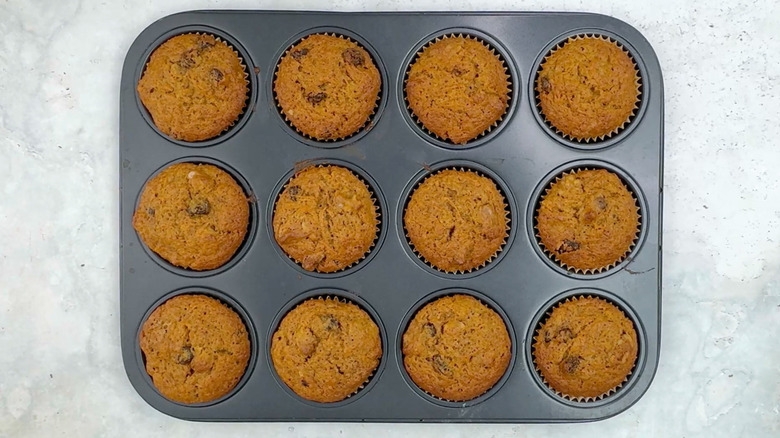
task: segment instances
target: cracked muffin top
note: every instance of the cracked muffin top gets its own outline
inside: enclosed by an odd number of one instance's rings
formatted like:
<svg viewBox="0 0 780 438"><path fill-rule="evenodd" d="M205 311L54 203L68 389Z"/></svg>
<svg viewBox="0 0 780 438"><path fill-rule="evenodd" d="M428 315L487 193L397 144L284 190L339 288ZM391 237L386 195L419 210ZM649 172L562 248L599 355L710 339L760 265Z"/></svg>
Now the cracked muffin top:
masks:
<svg viewBox="0 0 780 438"><path fill-rule="evenodd" d="M273 219L274 238L283 250L307 271L335 272L348 267L363 258L369 251L377 235L379 222L374 198L365 183L349 170L338 166L311 166L295 174L286 185L275 204Z"/></svg>
<svg viewBox="0 0 780 438"><path fill-rule="evenodd" d="M143 190L133 218L133 226L142 241L153 251L173 265L197 271L215 269L229 261L243 242L249 223L249 202L240 185L226 172L215 166L207 164L179 163L167 167L147 182Z"/></svg>
<svg viewBox="0 0 780 438"><path fill-rule="evenodd" d="M580 170L566 173L553 183L543 196L536 214L538 236L545 251L552 255L556 261L575 271L596 272L609 268L623 260L632 247L637 237L640 223L639 210L636 199L616 174L604 169Z"/></svg>
<svg viewBox="0 0 780 438"><path fill-rule="evenodd" d="M504 374L511 360L511 341L505 324L499 314L475 298L467 295L454 295L440 298L426 305L417 312L403 335L403 356L404 366L412 380L423 390L436 397L451 401L466 401L480 396L496 384Z"/></svg>
<svg viewBox="0 0 780 438"><path fill-rule="evenodd" d="M211 35L185 34L173 37L161 44L151 55L137 87L141 101L149 112L154 123L160 131L174 139L189 141L203 141L217 136L236 122L245 108L249 90L246 71L237 53L224 42Z"/></svg>
<svg viewBox="0 0 780 438"><path fill-rule="evenodd" d="M161 394L171 400L187 404L213 401L225 395L233 389L244 374L251 352L247 329L238 314L218 300L204 295L179 295L168 300L153 311L144 323L139 336L140 347L145 357L146 371Z"/></svg>
<svg viewBox="0 0 780 438"><path fill-rule="evenodd" d="M569 398L582 399L595 398L609 394L625 381L633 368L638 352L637 334L633 324L620 309L605 300L595 297L575 297L555 307L547 320L542 324L534 338L533 351L534 362L548 385L554 390Z"/></svg>
<svg viewBox="0 0 780 438"><path fill-rule="evenodd" d="M351 40L334 35L314 34L303 39L288 50L280 60L273 85L276 101L284 117L301 133L318 140L338 140L352 135L367 124L376 107L381 85L381 76L371 57L367 51Z"/></svg>
<svg viewBox="0 0 780 438"><path fill-rule="evenodd" d="M305 399L324 403L340 401L357 392L368 380L379 364L382 353L382 343L378 327L367 313L356 305L328 298L314 298L305 301L286 314L273 336L271 344L271 357L274 368L281 380L297 394Z"/></svg>
<svg viewBox="0 0 780 438"><path fill-rule="evenodd" d="M446 272L467 272L480 267L491 260L500 251L508 236L509 220L505 199L492 179L467 170L446 169L427 178L413 191L404 213L404 226L413 248L429 263L436 268Z"/></svg>

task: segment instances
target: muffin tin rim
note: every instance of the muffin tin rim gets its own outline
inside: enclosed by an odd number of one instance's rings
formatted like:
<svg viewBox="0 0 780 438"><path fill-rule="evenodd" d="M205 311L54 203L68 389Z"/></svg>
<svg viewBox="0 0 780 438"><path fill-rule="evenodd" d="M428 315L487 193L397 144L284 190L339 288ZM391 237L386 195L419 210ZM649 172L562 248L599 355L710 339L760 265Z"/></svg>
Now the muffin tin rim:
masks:
<svg viewBox="0 0 780 438"><path fill-rule="evenodd" d="M487 272L500 262L510 250L518 232L518 205L509 185L498 174L489 167L474 160L458 159L446 159L429 165L425 165L409 179L399 195L395 217L395 223L396 232L405 253L418 266L429 273L445 279L456 280L473 278ZM509 227L505 241L496 255L482 266L463 273L449 272L435 268L420 255L416 253L410 240L407 236L404 217L408 202L416 188L425 181L426 177L450 168L457 170L464 169L473 171L492 180L503 196L509 211Z"/></svg>
<svg viewBox="0 0 780 438"><path fill-rule="evenodd" d="M336 149L351 145L361 140L371 132L380 119L387 104L389 90L387 69L377 50L364 38L356 32L342 27L330 25L321 25L307 28L294 34L286 40L274 54L270 61L271 69L266 76L265 94L272 112L276 113L275 117L284 131L297 141L311 147L322 149ZM355 132L343 138L335 140L318 140L302 133L297 131L291 122L286 121L277 102L274 84L279 65L286 52L293 46L309 36L318 34L323 35L334 35L344 37L355 43L369 53L380 75L381 84L379 94L375 106L375 110L364 124Z"/></svg>
<svg viewBox="0 0 780 438"><path fill-rule="evenodd" d="M642 249L648 233L651 218L647 209L647 203L644 193L634 179L625 170L609 161L601 159L583 158L568 161L557 166L541 178L531 193L526 210L526 230L530 242L536 254L542 259L545 264L563 276L581 280L599 280L624 270ZM540 240L536 234L536 213L543 192L553 182L555 178L571 170L579 169L584 170L593 168L606 170L616 174L623 184L625 184L634 197L639 207L639 230L634 245L620 262L612 267L597 273L588 274L575 272L562 266L545 253Z"/></svg>
<svg viewBox="0 0 780 438"><path fill-rule="evenodd" d="M221 274L230 269L242 260L246 256L253 244L260 227L258 223L261 219L258 203L255 192L247 179L234 168L223 161L211 157L196 155L188 155L170 161L153 171L146 179L135 197L133 212L133 217L138 208L142 194L150 180L167 168L175 164L186 163L212 165L227 173L239 185L246 196L249 207L249 221L246 233L242 242L230 259L222 265L212 269L199 271L176 266L153 251L143 240L132 224L132 216L130 225L138 242L149 258L162 268L176 275L189 278L203 278Z"/></svg>
<svg viewBox="0 0 780 438"><path fill-rule="evenodd" d="M404 57L399 66L396 88L396 100L398 104L398 110L409 128L428 144L444 150L457 151L467 151L485 145L496 137L510 124L518 105L518 101L522 100L522 86L517 86L523 82L516 61L498 39L490 34L475 27L465 26L454 26L441 29L426 35L411 46L409 51ZM500 119L496 122L497 126L489 128L486 132L481 133L475 138L461 145L438 138L432 133L427 132L422 123L415 118L407 104L405 85L407 80L407 76L412 64L417 58L423 48L432 43L438 38L445 37L450 35L464 35L472 37L496 51L499 57L506 67L509 77L510 91L507 109Z"/></svg>
<svg viewBox="0 0 780 438"><path fill-rule="evenodd" d="M292 169L285 173L270 192L268 201L265 210L265 226L271 245L278 256L299 272L308 276L320 279L331 279L346 276L358 271L368 264L376 255L379 251L386 238L388 217L386 200L376 181L369 173L359 166L349 161L335 158L314 158L295 163ZM284 251L275 238L273 227L273 219L275 211L275 206L287 183L299 172L309 167L327 165L344 167L366 184L378 209L378 222L377 226L379 230L372 245L362 258L348 266L337 271L328 273L315 271L308 271Z"/></svg>
<svg viewBox="0 0 780 438"><path fill-rule="evenodd" d="M646 112L649 102L651 89L645 64L641 55L628 40L609 30L591 26L585 27L575 27L559 34L548 42L534 59L530 69L527 87L528 100L532 114L540 128L558 143L569 148L585 152L596 152L605 150L618 145L633 133L635 129L641 122ZM603 139L590 142L571 140L558 133L552 125L546 121L537 102L536 83L541 64L554 48L567 42L569 38L583 35L598 36L604 36L621 45L635 63L639 72L640 82L640 101L634 115L630 117L625 127L616 133Z"/></svg>
<svg viewBox="0 0 780 438"><path fill-rule="evenodd" d="M265 350L264 354L267 367L274 382L278 384L280 388L292 398L303 404L319 408L339 408L356 401L366 394L370 392L380 379L388 360L388 350L389 346L387 332L379 313L363 298L356 292L337 287L318 286L297 294L283 304L269 324L264 343ZM281 378L275 368L271 355L271 345L273 337L283 318L292 310L302 303L311 299L325 299L334 297L348 302L355 305L368 314L372 321L377 325L382 346L382 353L379 363L364 385L358 388L356 392L339 401L333 402L319 402L306 399L293 391Z"/></svg>
<svg viewBox="0 0 780 438"><path fill-rule="evenodd" d="M208 407L225 402L240 391L250 379L256 367L259 353L258 334L250 313L232 296L218 289L211 287L194 285L181 287L164 294L150 305L139 322L135 332L134 351L135 361L141 372L142 378L156 396L165 402L189 409L195 409ZM186 403L173 400L166 397L160 392L154 384L151 375L147 372L145 358L140 346L140 335L144 325L151 314L158 308L169 300L181 295L200 295L215 299L229 308L239 316L247 331L250 344L250 356L243 374L234 387L224 395L211 401L196 403Z"/></svg>
<svg viewBox="0 0 780 438"><path fill-rule="evenodd" d="M396 364L400 375L412 391L425 400L436 405L447 408L465 408L474 406L486 401L501 391L505 383L509 380L515 369L517 358L518 343L514 327L509 316L497 302L484 293L468 287L445 287L426 294L421 297L410 306L399 323L394 347L396 352ZM484 393L472 399L458 402L442 399L430 394L418 386L411 378L404 365L403 344L403 336L414 316L425 306L441 298L455 295L466 295L476 299L498 314L504 323L510 339L510 361L504 373L498 381Z"/></svg>
<svg viewBox="0 0 780 438"><path fill-rule="evenodd" d="M153 42L145 49L135 69L133 94L138 111L149 127L158 135L164 139L179 146L190 148L204 148L216 145L225 141L233 136L245 126L255 109L258 102L258 83L257 76L254 72L255 64L248 51L240 44L238 40L228 33L211 25L193 24L187 24L170 29L155 38ZM173 138L163 133L155 124L149 112L141 101L137 86L154 51L171 38L182 35L199 33L208 34L223 41L238 54L243 61L243 66L247 75L248 90L245 107L233 124L215 136L206 140L190 142Z"/></svg>
<svg viewBox="0 0 780 438"><path fill-rule="evenodd" d="M527 330L524 351L526 366L534 381L541 391L554 400L564 405L575 408L585 410L604 407L617 401L629 393L633 392L633 388L644 372L647 365L647 354L648 336L644 325L632 307L625 301L613 293L601 288L584 286L569 289L555 295L540 306L531 319ZM552 311L554 307L570 298L582 296L586 297L590 296L600 298L616 306L632 323L637 333L638 352L634 365L624 384L613 393L605 396L601 399L592 401L579 401L571 400L557 394L544 382L540 372L536 368L533 358L534 337L536 332L545 316Z"/></svg>

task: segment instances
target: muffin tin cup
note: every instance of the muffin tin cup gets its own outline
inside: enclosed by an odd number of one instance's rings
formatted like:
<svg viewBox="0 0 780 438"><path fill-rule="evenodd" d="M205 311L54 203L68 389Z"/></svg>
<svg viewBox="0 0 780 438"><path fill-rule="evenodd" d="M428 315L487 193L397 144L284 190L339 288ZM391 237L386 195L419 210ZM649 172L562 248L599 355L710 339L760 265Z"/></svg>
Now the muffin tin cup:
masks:
<svg viewBox="0 0 780 438"><path fill-rule="evenodd" d="M266 222L270 238L274 247L282 257L286 258L291 264L296 269L304 274L320 278L334 278L349 274L351 270L356 270L369 262L383 241L386 233L383 218L386 213L386 203L381 193L377 188L377 183L362 169L350 162L332 159L313 159L296 163L295 167L286 174L276 186L266 210ZM345 168L363 182L369 190L376 210L377 228L375 238L368 250L360 259L337 271L331 272L308 271L298 262L288 255L275 239L275 233L273 227L273 219L276 203L290 181L298 172L310 167L322 167L324 166L336 166Z"/></svg>
<svg viewBox="0 0 780 438"><path fill-rule="evenodd" d="M536 189L531 199L536 199L527 209L528 213L527 223L529 235L534 237L537 251L550 266L565 275L572 276L583 280L600 278L609 275L622 268L631 262L631 254L639 249L647 228L646 221L642 216L645 207L644 198L635 182L621 169L609 163L596 160L582 160L562 165L546 176ZM557 258L553 253L545 249L538 234L536 215L541 202L545 196L545 192L564 175L575 171L602 169L615 173L629 191L634 199L638 209L639 221L635 237L632 244L623 256L606 266L594 269L583 270L568 266Z"/></svg>
<svg viewBox="0 0 780 438"><path fill-rule="evenodd" d="M233 38L220 30L208 26L192 25L187 25L173 29L159 37L147 50L143 57L144 62L138 67L136 85L142 76L155 49L168 40L179 35L196 34L212 35L219 41L226 43L238 56L243 67L248 89L247 97L244 108L236 120L215 137L199 141L188 141L175 139L162 132L155 124L150 113L142 103L139 95L135 91L136 102L147 123L154 130L169 141L181 146L192 147L205 147L214 145L226 140L241 128L246 122L249 113L253 111L257 98L257 81L255 76L250 73L248 65L253 65L247 51Z"/></svg>
<svg viewBox="0 0 780 438"><path fill-rule="evenodd" d="M583 28L560 35L550 42L534 63L532 78L529 82L528 95L537 122L547 130L548 134L563 145L580 150L597 150L610 147L620 142L624 137L629 135L646 111L650 84L643 78L647 77L646 68L640 55L627 41L615 33L601 29L591 28ZM585 37L596 37L604 38L618 45L633 61L637 70L639 85L639 92L635 108L631 116L619 127L602 138L597 138L578 140L566 135L560 131L549 122L542 113L536 88L539 72L544 61L548 57L571 39L583 38Z"/></svg>
<svg viewBox="0 0 780 438"><path fill-rule="evenodd" d="M158 300L148 309L137 328L135 337L136 341L135 354L136 362L139 367L145 369L146 361L139 342L141 332L143 325L154 310L172 298L182 295L201 295L216 299L238 314L247 330L250 344L250 357L243 375L238 382L228 393L212 401L188 404L169 399L160 393L154 385L151 376L145 373L144 382L152 389L156 396L168 403L172 403L184 408L195 410L221 403L228 399L241 390L248 380L254 370L258 354L258 343L255 328L249 315L235 300L223 292L213 289L202 287L187 287L168 293Z"/></svg>
<svg viewBox="0 0 780 438"><path fill-rule="evenodd" d="M465 279L480 275L499 262L502 256L509 247L516 233L516 210L514 198L508 187L495 172L480 164L464 160L451 160L424 166L426 167L418 173L403 192L396 221L398 225L398 232L406 244L407 254L422 268L433 274L452 279ZM498 250L480 266L466 271L451 272L438 268L426 260L424 256L416 250L408 235L404 222L404 218L408 203L415 191L426 179L445 170L460 170L472 172L492 180L504 198L504 206L508 222L504 241Z"/></svg>
<svg viewBox="0 0 780 438"><path fill-rule="evenodd" d="M287 128L287 132L294 138L309 146L326 149L343 147L358 141L368 133L378 121L385 107L388 87L386 69L376 50L362 37L356 33L344 28L322 26L305 30L292 37L284 48L275 57L276 61L271 79L267 81L267 94L270 102L273 102L283 126ZM379 93L372 112L364 124L355 133L336 139L317 139L300 131L293 123L286 118L274 90L274 84L282 58L288 53L291 48L299 43L304 39L313 35L326 35L340 37L356 44L368 52L380 75L381 83Z"/></svg>
<svg viewBox="0 0 780 438"><path fill-rule="evenodd" d="M403 62L403 72L399 75L403 79L398 82L397 90L399 103L403 106L405 120L422 138L434 145L445 149L462 150L478 147L489 141L493 136L497 135L514 112L516 103L519 99L519 88L514 84L519 83L519 76L514 64L508 52L502 48L499 42L491 36L477 29L465 27L457 27L439 31L427 36L416 45L414 49ZM426 48L439 41L453 37L464 37L478 41L493 52L503 64L508 75L507 82L509 99L504 114L486 130L464 144L457 144L451 141L440 137L426 128L416 115L414 115L406 96L406 84L411 67Z"/></svg>
<svg viewBox="0 0 780 438"><path fill-rule="evenodd" d="M220 274L228 270L242 259L251 245L257 231L259 218L260 218L257 203L254 193L247 180L237 171L225 163L206 156L187 156L167 163L155 171L147 180L137 194L134 211L138 208L142 194L148 182L162 171L172 165L182 163L207 164L215 166L226 172L240 185L247 197L249 205L249 223L244 240L230 259L223 265L213 269L200 271L189 269L174 265L156 253L147 246L136 232L136 236L138 243L146 252L150 259L154 260L160 267L178 275L194 278L202 278ZM130 226L132 227L132 220Z"/></svg>
<svg viewBox="0 0 780 438"><path fill-rule="evenodd" d="M325 288L307 291L296 297L285 305L274 319L266 336L267 341L265 347L267 364L273 375L275 381L289 396L304 404L315 407L336 408L344 406L357 400L374 386L385 367L387 356L388 342L386 332L377 312L364 300L354 293L339 288ZM382 355L376 368L362 385L353 393L340 401L325 403L307 399L294 392L280 377L274 367L271 355L271 341L283 318L292 310L301 304L312 299L332 299L355 305L368 314L379 329L379 333L382 345Z"/></svg>
<svg viewBox="0 0 780 438"><path fill-rule="evenodd" d="M127 53L120 85L119 169L120 173L120 342L128 380L147 404L172 417L200 421L480 422L513 423L582 422L607 418L626 410L642 397L653 380L660 352L663 153L663 83L660 67L650 44L635 28L608 16L578 13L449 13L332 13L273 11L198 11L176 14L154 22L137 37ZM146 248L133 228L132 218L145 183L168 165L180 162L211 163L231 174L250 198L251 221L244 243L226 265L206 272L176 268ZM155 389L145 369L138 341L139 329L152 310L173 295L198 292L216 297L239 312L250 333L253 355L243 378L230 394L207 404L188 405L167 400ZM138 81L151 52L171 36L197 32L218 36L239 51L249 73L250 97L245 112L233 127L210 141L192 143L173 140L156 130L135 92ZM639 112L625 129L603 142L583 144L568 141L551 130L541 119L534 100L533 85L540 60L561 40L584 32L608 36L628 49L641 72L643 92ZM418 308L436 297L457 293L472 295L498 312L507 326L513 349L510 365L498 383L481 396L465 402L442 401L417 388L404 370L401 343L407 324ZM407 66L423 46L439 36L468 33L495 48L509 68L513 93L506 115L496 128L463 146L437 140L413 121L402 94ZM353 395L337 403L314 403L298 396L278 378L270 360L270 339L284 315L298 303L313 297L338 297L362 307L380 328L383 349L380 363L368 382ZM313 33L336 33L357 42L370 53L382 77L381 98L369 124L354 135L339 141L323 142L304 137L283 120L273 96L274 74L281 56L298 40ZM379 234L364 259L336 273L309 272L289 258L274 240L272 224L275 201L295 171L315 164L347 167L367 184L380 210ZM530 349L538 322L551 306L571 295L596 295L616 304L633 320L639 334L639 357L630 378L614 393L590 403L568 400L546 387L534 367ZM634 194L640 208L641 228L635 245L622 263L594 275L570 272L548 257L537 242L533 219L542 191L562 172L581 168L604 168L617 174ZM466 273L447 273L431 267L416 255L405 234L403 216L410 194L426 176L447 168L467 169L492 179L504 196L510 219L507 241L489 264Z"/></svg>
<svg viewBox="0 0 780 438"><path fill-rule="evenodd" d="M529 369L534 370L535 380L549 396L564 404L577 408L589 409L596 408L612 402L623 395L624 391L628 391L634 383L635 377L644 369L646 357L645 347L647 340L646 333L632 309L624 302L615 295L603 290L582 288L567 291L555 297L543 306L534 318L526 337L527 341L525 355ZM632 369L623 381L618 385L605 393L595 397L575 397L560 393L549 385L544 378L535 363L533 356L533 350L536 337L541 326L550 316L554 308L569 300L583 297L595 297L606 301L616 306L633 324L637 334L638 351L636 360Z"/></svg>
<svg viewBox="0 0 780 438"><path fill-rule="evenodd" d="M483 402L499 391L508 378L514 367L516 358L517 342L514 329L508 315L499 307L497 303L482 293L467 288L448 288L431 293L420 300L412 307L401 322L396 338L396 355L398 366L402 373L405 381L413 391L430 402L448 408L467 408ZM494 311L502 318L510 338L511 347L510 351L511 357L509 365L503 375L490 389L474 398L463 401L454 401L438 397L426 391L418 386L409 375L405 368L403 353L403 336L413 318L424 306L441 298L456 295L466 295L474 298Z"/></svg>

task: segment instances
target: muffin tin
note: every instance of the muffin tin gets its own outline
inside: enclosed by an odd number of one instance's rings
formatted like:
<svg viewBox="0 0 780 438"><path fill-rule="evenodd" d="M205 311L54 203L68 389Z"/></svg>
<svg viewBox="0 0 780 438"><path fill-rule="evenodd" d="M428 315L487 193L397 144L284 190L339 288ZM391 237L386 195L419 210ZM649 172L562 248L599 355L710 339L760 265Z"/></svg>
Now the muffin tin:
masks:
<svg viewBox="0 0 780 438"><path fill-rule="evenodd" d="M651 46L635 28L609 16L575 13L351 13L244 11L197 11L177 14L157 21L140 34L127 53L120 88L120 178L121 204L120 289L121 344L127 376L142 398L159 411L183 419L209 421L568 422L601 420L626 410L648 389L657 368L660 338L663 124L663 85L660 67ZM233 175L251 199L251 221L246 240L232 260L217 270L198 272L173 267L149 250L132 228L132 215L145 182L165 166L182 161L215 164ZM228 395L209 403L188 406L165 399L155 388L145 370L137 336L144 320L158 304L179 293L202 293L218 298L238 311L250 332L253 353L243 379ZM173 140L160 133L141 104L135 89L149 54L167 38L189 32L205 32L218 36L239 51L250 74L248 107L233 127L214 139L193 143ZM508 324L514 357L506 374L490 391L473 400L457 403L434 399L415 386L403 368L399 341L414 311L432 299L450 293L470 293L498 311ZM363 389L341 402L325 404L303 400L282 384L270 363L269 338L287 309L312 296L342 297L365 308L380 327L384 351L379 367ZM348 167L370 185L381 209L380 233L368 256L353 266L333 274L309 273L288 258L274 240L270 222L276 197L293 172L308 165L329 163ZM278 60L287 48L308 34L327 32L346 36L369 50L383 78L380 103L367 127L342 141L320 142L300 135L284 121L274 101L272 82ZM539 64L550 49L571 35L602 34L620 43L633 55L642 76L642 102L634 119L622 132L597 143L570 142L545 125L536 105L533 84ZM462 147L433 137L417 124L404 103L403 80L409 62L426 42L445 34L469 34L496 48L506 62L513 82L510 107L498 127ZM426 174L446 167L469 168L494 179L507 198L512 226L504 249L486 266L463 275L436 271L417 257L406 238L401 218L409 193ZM639 240L627 258L614 268L595 274L578 274L557 266L540 248L534 232L534 214L540 193L555 177L571 168L606 168L618 174L637 197L642 219ZM564 399L545 386L532 363L531 346L538 323L552 306L572 295L597 295L617 305L635 322L640 352L634 370L623 388L599 401L580 402Z"/></svg>

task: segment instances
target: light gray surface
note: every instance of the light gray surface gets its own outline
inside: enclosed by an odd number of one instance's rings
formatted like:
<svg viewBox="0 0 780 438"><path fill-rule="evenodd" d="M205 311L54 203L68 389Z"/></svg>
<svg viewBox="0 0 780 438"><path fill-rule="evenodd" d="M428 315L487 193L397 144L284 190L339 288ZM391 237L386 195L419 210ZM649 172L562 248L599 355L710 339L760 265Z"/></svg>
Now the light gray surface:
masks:
<svg viewBox="0 0 780 438"><path fill-rule="evenodd" d="M420 1L408 6L398 2L337 1L326 7L338 10L569 10L607 13L637 27L653 44L664 70L666 99L663 338L659 370L650 391L632 408L615 418L587 425L196 424L173 419L154 411L134 392L123 371L119 347L118 288L118 86L124 54L135 36L153 20L180 10L207 8L323 9L318 2L201 1L133 2L0 0L0 255L0 436L232 436L386 436L406 434L479 438L515 436L672 436L677 437L780 436L780 84L780 4L773 0L696 2L676 0L653 2L559 1Z"/></svg>

